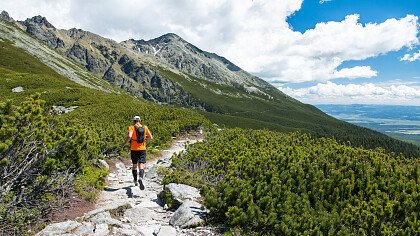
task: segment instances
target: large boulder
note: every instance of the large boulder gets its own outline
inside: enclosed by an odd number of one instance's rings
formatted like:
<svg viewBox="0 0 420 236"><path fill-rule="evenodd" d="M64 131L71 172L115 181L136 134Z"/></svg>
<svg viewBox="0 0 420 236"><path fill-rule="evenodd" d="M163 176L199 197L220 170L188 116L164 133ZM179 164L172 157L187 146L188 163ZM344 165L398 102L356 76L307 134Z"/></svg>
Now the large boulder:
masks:
<svg viewBox="0 0 420 236"><path fill-rule="evenodd" d="M200 226L204 224L205 224L205 218L208 212L208 210L201 204L190 200L186 200L175 212L171 218L169 223L174 226L178 226L182 228L190 228Z"/></svg>
<svg viewBox="0 0 420 236"><path fill-rule="evenodd" d="M166 185L163 192L162 191L161 196L171 209L177 209L185 200L198 201L201 197L200 193L198 189L187 185L181 184L169 183L171 184Z"/></svg>

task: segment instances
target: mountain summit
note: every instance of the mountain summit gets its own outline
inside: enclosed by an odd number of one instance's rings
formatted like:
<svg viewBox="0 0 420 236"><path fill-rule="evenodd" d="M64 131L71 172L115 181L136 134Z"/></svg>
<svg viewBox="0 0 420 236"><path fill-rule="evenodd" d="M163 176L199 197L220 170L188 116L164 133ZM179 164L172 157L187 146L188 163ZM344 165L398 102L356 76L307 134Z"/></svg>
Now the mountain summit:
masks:
<svg viewBox="0 0 420 236"><path fill-rule="evenodd" d="M145 54L152 55L164 63L170 65L183 72L197 77L203 79L218 83L230 85L242 85L246 87L269 87L270 85L264 81L244 71L234 64L225 58L213 53L206 52L189 43L176 34L170 33L154 39L146 41L144 40L130 40L122 42L121 44L128 48Z"/></svg>

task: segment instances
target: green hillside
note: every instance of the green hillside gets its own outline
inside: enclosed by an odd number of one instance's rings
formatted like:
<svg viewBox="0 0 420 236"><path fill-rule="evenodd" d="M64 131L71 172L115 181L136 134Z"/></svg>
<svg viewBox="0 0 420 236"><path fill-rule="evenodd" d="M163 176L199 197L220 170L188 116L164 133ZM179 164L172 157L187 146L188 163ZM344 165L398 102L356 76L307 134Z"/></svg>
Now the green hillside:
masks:
<svg viewBox="0 0 420 236"><path fill-rule="evenodd" d="M325 138L315 138L299 133L284 133L236 129L228 129L221 132L215 133L207 138L205 142L188 147L187 151L173 158L173 169L169 171L164 179L164 183L177 182L199 187L205 198L205 204L210 209L212 221L222 223L236 235L420 235L420 158L412 159L401 156L397 157L387 154L382 150L371 151L341 145L334 140Z"/></svg>
<svg viewBox="0 0 420 236"><path fill-rule="evenodd" d="M181 84L184 89L194 97L208 105L207 112L202 112L202 114L215 123L231 128L235 127L257 129L267 129L275 131L301 131L309 133L318 137L327 137L334 138L352 146L357 147L362 146L366 148L373 149L379 147L385 148L388 152L403 153L407 156L416 157L420 157L420 148L412 144L397 140L381 133L345 122L339 120L327 115L312 105L304 104L282 93L273 87L263 90L264 94L249 93L241 87L231 87L192 77L185 77L172 72L163 68L159 68L160 73L171 80Z"/></svg>
<svg viewBox="0 0 420 236"><path fill-rule="evenodd" d="M132 116L140 114L145 124L149 126L155 138L148 146L150 153L156 153L171 141L173 136L200 126L209 126L209 121L193 110L163 106L137 99L121 90L120 93L110 93L84 87L58 74L34 57L6 41L0 41L0 178L0 187L4 194L0 199L0 232L22 233L29 227L41 223L39 219L48 220L51 210L65 203L67 195L77 192L87 199L94 200L98 190L103 187L106 172L95 164L97 158L104 158L111 153L120 153L128 158L128 152L121 149L121 144L125 137ZM32 163L26 172L14 175L12 171L17 164L45 155L45 159ZM58 116L50 110L53 105L70 106L78 106L74 111ZM24 88L23 92L16 93L11 90L20 86ZM22 231L14 231L17 227ZM10 183L10 189L5 188ZM20 196L18 201L15 196ZM40 95L31 96L36 93Z"/></svg>

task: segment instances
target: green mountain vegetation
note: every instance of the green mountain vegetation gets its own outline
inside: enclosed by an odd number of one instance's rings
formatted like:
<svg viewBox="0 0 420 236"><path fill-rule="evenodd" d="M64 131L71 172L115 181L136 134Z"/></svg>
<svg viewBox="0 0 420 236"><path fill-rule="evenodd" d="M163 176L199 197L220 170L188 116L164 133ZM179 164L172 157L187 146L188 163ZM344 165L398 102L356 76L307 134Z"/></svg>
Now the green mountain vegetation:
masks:
<svg viewBox="0 0 420 236"><path fill-rule="evenodd" d="M205 198L205 204L210 210L213 221L226 224L232 231L240 234L263 235L420 235L420 159L414 159L389 155L383 149L369 150L354 148L339 144L335 140L326 138L314 138L302 133L284 133L238 129L227 129L221 132L215 132L203 142L188 147L187 151L173 158L173 168L164 178L164 183L177 182L184 183L200 188Z"/></svg>
<svg viewBox="0 0 420 236"><path fill-rule="evenodd" d="M156 153L171 141L173 136L200 126L209 126L209 121L193 110L163 106L137 99L125 92L111 93L82 86L60 75L34 57L7 41L0 41L0 128L0 189L2 193L0 201L0 231L5 232L14 232L18 228L22 234L32 224L39 224L38 219L48 220L51 211L65 204L66 196L76 191L87 199L94 200L98 190L103 187L106 170L99 168L96 160L112 153L121 153L128 158L128 153L121 150L121 144L125 137L131 116L140 114L145 124L149 126L156 138L148 145L150 153ZM58 116L51 109L52 105L68 106L78 106L74 111ZM14 93L11 89L22 86L24 92ZM17 168L24 166L24 172Z"/></svg>
<svg viewBox="0 0 420 236"><path fill-rule="evenodd" d="M125 137L131 116L140 114L155 136L148 145L149 153L156 154L180 133L204 126L210 136L176 157L164 181L185 183L201 188L213 220L241 233L269 235L322 234L353 234L368 235L391 234L419 234L420 190L420 151L418 147L393 139L379 133L334 119L314 107L290 98L273 87L239 69L225 59L201 51L189 45L197 53L216 61L209 62L198 71L182 70L169 63L184 63L185 58L172 62L166 57L157 59L150 55L145 56L110 40L100 44L101 36L93 36L80 30L57 30L42 17L26 21L25 28L37 33L30 36L14 24L0 21L0 193L0 232L7 234L24 234L28 228L49 220L50 213L65 206L70 195L76 193L93 202L103 185L107 170L100 167L97 159L105 159L113 154L128 155L120 146ZM212 73L227 71L248 83L255 83L255 87L242 83L234 83L231 77L222 82L213 80ZM41 35L45 44L53 39L63 47L57 50L38 41ZM59 115L53 106L74 107L73 111ZM178 42L166 52L170 55L185 43ZM212 121L225 129L221 132L215 131ZM78 34L85 36L80 38L94 41L78 42ZM121 51L107 50L109 44ZM95 54L85 50L91 44ZM22 92L12 92L16 87L22 87ZM60 41L59 35L66 35L66 41ZM94 59L96 54L101 54L100 60ZM129 90L130 85L140 90ZM189 69L195 68L195 64L189 64ZM228 67L218 71L224 64ZM160 106L156 101L166 103Z"/></svg>
<svg viewBox="0 0 420 236"><path fill-rule="evenodd" d="M232 87L214 83L201 79L188 77L184 77L161 68L159 73L181 84L184 89L194 97L206 104L211 112L202 112L202 114L215 123L230 128L236 127L256 129L267 129L277 131L300 131L308 133L318 137L330 137L341 141L354 147L358 147L362 146L369 149L373 149L377 147L384 147L388 152L403 153L407 156L416 157L420 156L420 148L412 144L397 140L378 132L341 121L325 114L318 109L311 105L304 104L282 93L273 87L262 90L265 93L258 95L249 93L241 87Z"/></svg>

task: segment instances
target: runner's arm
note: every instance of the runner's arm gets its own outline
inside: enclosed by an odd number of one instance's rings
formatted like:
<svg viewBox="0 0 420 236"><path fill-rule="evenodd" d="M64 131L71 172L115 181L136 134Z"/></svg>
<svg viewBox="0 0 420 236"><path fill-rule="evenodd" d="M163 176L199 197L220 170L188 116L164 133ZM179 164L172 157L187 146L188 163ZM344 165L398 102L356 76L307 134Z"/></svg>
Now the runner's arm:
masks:
<svg viewBox="0 0 420 236"><path fill-rule="evenodd" d="M127 135L126 139L122 145L122 147L126 146L130 141L132 137L133 132L131 131L130 130L127 134Z"/></svg>
<svg viewBox="0 0 420 236"><path fill-rule="evenodd" d="M146 138L147 139L152 140L153 138L153 137L149 129L147 127Z"/></svg>

